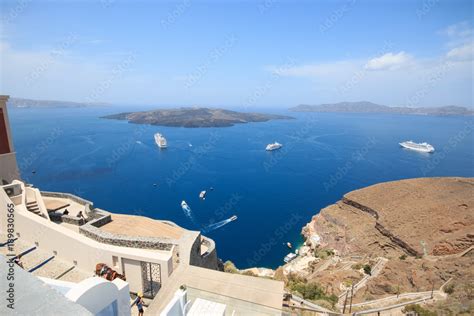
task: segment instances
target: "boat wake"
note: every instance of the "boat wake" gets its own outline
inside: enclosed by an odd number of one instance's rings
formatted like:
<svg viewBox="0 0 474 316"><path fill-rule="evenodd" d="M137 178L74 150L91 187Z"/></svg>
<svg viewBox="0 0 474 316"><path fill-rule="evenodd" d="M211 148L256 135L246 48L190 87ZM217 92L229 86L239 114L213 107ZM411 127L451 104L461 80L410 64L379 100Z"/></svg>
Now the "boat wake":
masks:
<svg viewBox="0 0 474 316"><path fill-rule="evenodd" d="M184 213L186 217L188 217L193 224L196 225L198 224L196 222L193 215L192 210L189 206L185 201L182 201L181 206Z"/></svg>
<svg viewBox="0 0 474 316"><path fill-rule="evenodd" d="M202 231L205 233L207 233L215 230L220 228L237 219L237 216L233 216L225 220L206 226Z"/></svg>

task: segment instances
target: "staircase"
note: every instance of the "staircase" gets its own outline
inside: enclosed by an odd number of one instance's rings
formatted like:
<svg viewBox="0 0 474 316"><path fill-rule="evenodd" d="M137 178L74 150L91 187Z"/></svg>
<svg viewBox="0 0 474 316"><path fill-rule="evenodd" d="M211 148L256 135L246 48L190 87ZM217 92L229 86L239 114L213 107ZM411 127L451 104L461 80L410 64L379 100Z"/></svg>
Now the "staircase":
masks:
<svg viewBox="0 0 474 316"><path fill-rule="evenodd" d="M28 211L29 211L40 216L42 216L42 215L39 208L37 201L30 201L32 202L27 202L26 206Z"/></svg>

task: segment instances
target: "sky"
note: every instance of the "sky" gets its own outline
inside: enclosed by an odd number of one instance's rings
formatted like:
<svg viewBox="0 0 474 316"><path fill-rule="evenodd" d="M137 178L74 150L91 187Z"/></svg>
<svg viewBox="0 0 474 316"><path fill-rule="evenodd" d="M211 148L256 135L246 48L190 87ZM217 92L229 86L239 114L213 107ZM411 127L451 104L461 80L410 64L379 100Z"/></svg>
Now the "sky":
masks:
<svg viewBox="0 0 474 316"><path fill-rule="evenodd" d="M118 0L74 1L2 0L0 7L0 93L25 98L146 105L276 107L364 100L392 106L439 106L448 105L473 106L474 38L473 23L473 1L448 0L394 1L367 1L357 0L335 1L286 1L266 0L244 1L122 1Z"/></svg>

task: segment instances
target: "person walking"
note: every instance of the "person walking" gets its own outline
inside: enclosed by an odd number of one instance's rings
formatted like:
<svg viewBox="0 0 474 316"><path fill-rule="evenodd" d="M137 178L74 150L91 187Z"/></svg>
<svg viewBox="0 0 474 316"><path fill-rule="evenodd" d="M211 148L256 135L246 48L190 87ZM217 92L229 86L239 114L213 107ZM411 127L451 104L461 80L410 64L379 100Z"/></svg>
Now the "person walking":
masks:
<svg viewBox="0 0 474 316"><path fill-rule="evenodd" d="M143 307L144 303L143 298L143 294L140 292L138 292L135 300L132 305L133 308L133 305L136 305L138 309L138 316L143 316L144 312Z"/></svg>

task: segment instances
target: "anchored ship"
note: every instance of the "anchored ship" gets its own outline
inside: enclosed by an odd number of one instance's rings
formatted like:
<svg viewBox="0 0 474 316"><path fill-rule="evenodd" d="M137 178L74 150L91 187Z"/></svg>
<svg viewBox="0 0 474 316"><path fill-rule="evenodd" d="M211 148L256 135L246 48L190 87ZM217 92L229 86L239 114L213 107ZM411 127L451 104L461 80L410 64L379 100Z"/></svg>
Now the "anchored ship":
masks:
<svg viewBox="0 0 474 316"><path fill-rule="evenodd" d="M206 194L207 193L204 189L204 191L201 191L199 195L200 199L205 200Z"/></svg>
<svg viewBox="0 0 474 316"><path fill-rule="evenodd" d="M267 145L266 148L267 151L271 151L275 150L280 149L283 145L277 142L273 142L275 143L269 144Z"/></svg>
<svg viewBox="0 0 474 316"><path fill-rule="evenodd" d="M425 142L421 143L416 143L412 141L406 141L398 144L404 148L406 148L408 149L426 153L431 153L435 151L434 147L431 145Z"/></svg>
<svg viewBox="0 0 474 316"><path fill-rule="evenodd" d="M167 148L167 141L165 137L161 134L160 133L156 133L154 136L156 144L161 148Z"/></svg>

